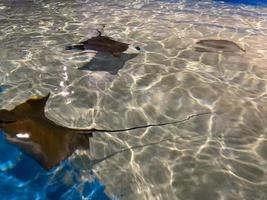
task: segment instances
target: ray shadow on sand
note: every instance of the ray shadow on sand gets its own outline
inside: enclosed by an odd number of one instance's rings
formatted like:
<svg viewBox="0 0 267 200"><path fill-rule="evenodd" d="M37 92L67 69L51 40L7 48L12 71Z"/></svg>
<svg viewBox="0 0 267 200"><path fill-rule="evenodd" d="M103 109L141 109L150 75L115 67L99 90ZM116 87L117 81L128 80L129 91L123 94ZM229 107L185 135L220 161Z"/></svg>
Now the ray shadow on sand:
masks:
<svg viewBox="0 0 267 200"><path fill-rule="evenodd" d="M97 52L90 62L79 68L77 69L81 70L98 71L104 71L108 72L113 75L116 75L120 69L122 69L126 62L131 59L135 58L138 54L132 54L122 53L119 57L115 57L111 54L106 52Z"/></svg>

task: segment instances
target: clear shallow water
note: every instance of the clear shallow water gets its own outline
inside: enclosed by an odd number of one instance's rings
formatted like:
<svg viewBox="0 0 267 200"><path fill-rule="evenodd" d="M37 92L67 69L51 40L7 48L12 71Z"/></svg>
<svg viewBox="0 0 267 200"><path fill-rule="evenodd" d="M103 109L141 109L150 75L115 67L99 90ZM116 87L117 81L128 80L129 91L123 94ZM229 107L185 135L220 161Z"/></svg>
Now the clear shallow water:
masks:
<svg viewBox="0 0 267 200"><path fill-rule="evenodd" d="M47 105L46 113L49 118L64 126L82 128L120 129L136 126L186 119L195 114L209 112L213 114L193 117L179 124L115 133L95 133L90 142L91 148L90 152L77 152L73 157L78 159L77 165L83 165L83 181L90 180L92 171L106 187L108 196L123 199L266 199L267 142L266 138L267 100L266 90L267 14L266 8L243 6L239 7L207 1L183 1L170 3L158 1L68 1L48 1L44 2L16 1L12 3L0 0L0 58L0 80L5 89L1 94L0 103L2 108L10 108L24 101L33 95L44 95L51 91L51 97ZM96 34L96 29L101 27L105 24L104 34L112 37L117 40L141 47L142 50L138 56L126 62L123 68L115 75L105 72L93 72L76 69L89 62L93 54L79 54L64 51L65 46ZM194 50L195 41L206 39L227 39L238 43L247 52L230 54L200 53ZM114 155L100 162L96 161L110 154ZM138 146L132 150L120 151L132 146Z"/></svg>

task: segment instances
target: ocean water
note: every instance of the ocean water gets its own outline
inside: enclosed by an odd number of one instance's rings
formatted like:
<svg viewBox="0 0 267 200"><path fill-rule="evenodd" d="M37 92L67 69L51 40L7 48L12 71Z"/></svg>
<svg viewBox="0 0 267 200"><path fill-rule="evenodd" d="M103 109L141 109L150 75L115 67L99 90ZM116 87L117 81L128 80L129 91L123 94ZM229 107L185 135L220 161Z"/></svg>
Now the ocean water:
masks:
<svg viewBox="0 0 267 200"><path fill-rule="evenodd" d="M75 128L91 128L111 130L125 129L140 126L155 125L128 131L94 133L90 141L90 151L77 151L61 165L48 172L37 166L35 175L43 174L44 179L38 181L36 192L31 194L31 185L24 184L26 180L8 171L15 168L19 171L32 168L18 165L20 156L26 156L18 150L5 150L15 154L7 165L7 160L1 161L0 169L9 190L3 190L5 195L9 195L15 186L19 187L17 196L30 195L34 198L66 199L70 192L74 195L72 199L91 198L89 194L93 189L86 185L94 183L98 184L105 198L128 200L160 200L167 199L208 200L267 199L267 67L267 8L258 6L229 4L210 1L157 1L143 0L133 1L49 0L45 1L15 0L0 0L0 83L4 89L0 95L0 108L10 109L33 96L43 96L50 92L50 96L46 106L46 116L60 125ZM109 36L118 41L142 48L136 57L125 59L117 74L101 70L78 69L88 64L95 56L94 52L81 53L77 51L66 51L65 46L97 35L97 30L102 30L104 35ZM196 44L200 39L226 39L237 43L246 52L219 53L215 52L199 52L195 50ZM57 176L67 177L68 188L52 191L65 182ZM54 184L51 190L46 189L51 180ZM28 175L27 183L35 179ZM83 186L89 188L83 195ZM175 121L180 123L163 125ZM22 181L25 187L21 187Z"/></svg>

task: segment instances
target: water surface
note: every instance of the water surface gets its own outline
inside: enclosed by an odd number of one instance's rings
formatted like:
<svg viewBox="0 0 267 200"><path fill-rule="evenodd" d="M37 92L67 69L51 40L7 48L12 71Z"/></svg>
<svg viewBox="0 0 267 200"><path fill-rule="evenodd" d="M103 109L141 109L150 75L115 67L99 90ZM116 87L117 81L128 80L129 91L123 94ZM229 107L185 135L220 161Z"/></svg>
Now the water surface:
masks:
<svg viewBox="0 0 267 200"><path fill-rule="evenodd" d="M101 159L114 152L118 153L92 166L88 164L88 180L92 170L106 187L108 196L120 199L185 199L189 200L204 199L242 199L246 200L267 198L267 108L267 71L266 66L267 56L267 9L258 7L230 5L208 1L188 1L170 2L145 0L141 1L81 1L1 1L0 3L0 82L6 89L1 95L0 104L2 108L11 108L34 95L43 95L51 93L46 109L47 117L64 126L79 128L121 129L137 126L183 120L183 123L115 133L96 133L90 141L91 151L85 155L92 160ZM139 55L127 61L117 74L101 71L77 70L92 59L93 53L81 54L64 50L66 45L97 35L96 29L101 29L102 23L106 25L103 34L122 42L141 47ZM226 39L234 42L247 51L234 53L202 53L194 51L195 43L201 39ZM133 146L139 147L124 151L120 151ZM194 116L208 111L210 114ZM76 157L82 152L76 152Z"/></svg>

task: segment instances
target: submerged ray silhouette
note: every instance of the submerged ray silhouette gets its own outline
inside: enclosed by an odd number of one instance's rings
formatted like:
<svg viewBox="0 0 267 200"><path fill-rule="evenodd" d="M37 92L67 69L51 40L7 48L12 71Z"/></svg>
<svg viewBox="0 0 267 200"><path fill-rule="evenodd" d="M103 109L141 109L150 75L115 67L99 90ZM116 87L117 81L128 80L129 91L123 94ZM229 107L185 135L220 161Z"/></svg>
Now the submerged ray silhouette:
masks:
<svg viewBox="0 0 267 200"><path fill-rule="evenodd" d="M102 52L98 52L93 58L90 62L79 68L80 70L99 71L104 71L108 72L113 75L117 74L119 70L123 67L128 60L135 58L138 54L130 54L122 53L120 57L115 57L111 55L108 53Z"/></svg>
<svg viewBox="0 0 267 200"><path fill-rule="evenodd" d="M204 40L201 40L196 43L196 44L201 46L195 47L196 52L197 51L202 52L238 52L242 51L245 52L245 50L243 49L235 43L231 41L227 40L221 40L212 39L208 39Z"/></svg>

